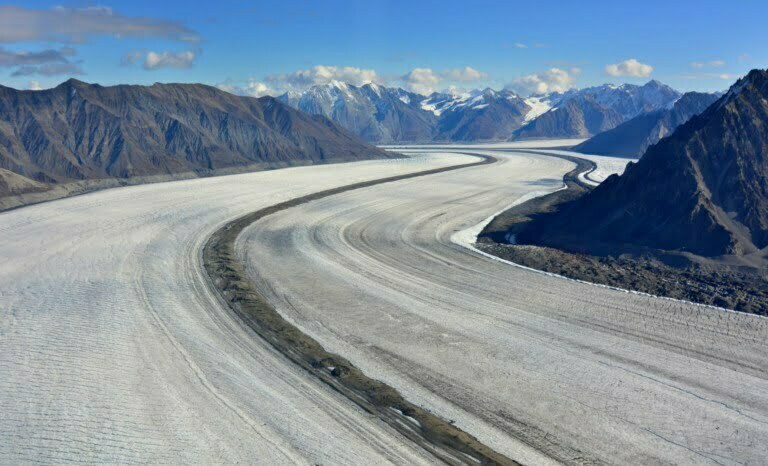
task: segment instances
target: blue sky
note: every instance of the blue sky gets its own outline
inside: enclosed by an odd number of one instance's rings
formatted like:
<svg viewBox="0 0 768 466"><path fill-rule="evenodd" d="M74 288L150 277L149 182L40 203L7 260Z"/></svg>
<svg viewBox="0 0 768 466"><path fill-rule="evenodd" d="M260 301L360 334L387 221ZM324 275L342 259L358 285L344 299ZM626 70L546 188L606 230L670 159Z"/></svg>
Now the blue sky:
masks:
<svg viewBox="0 0 768 466"><path fill-rule="evenodd" d="M751 68L767 67L768 1L551 1L546 2L486 1L240 1L194 2L168 1L56 2L29 0L0 6L0 83L17 88L50 87L72 76L85 81L104 84L170 82L201 82L252 95L274 93L336 78L359 83L372 80L382 84L403 86L423 92L456 86L461 88L510 86L522 92L553 90L571 86L582 87L609 82L645 82L652 77L682 90L722 90Z"/></svg>

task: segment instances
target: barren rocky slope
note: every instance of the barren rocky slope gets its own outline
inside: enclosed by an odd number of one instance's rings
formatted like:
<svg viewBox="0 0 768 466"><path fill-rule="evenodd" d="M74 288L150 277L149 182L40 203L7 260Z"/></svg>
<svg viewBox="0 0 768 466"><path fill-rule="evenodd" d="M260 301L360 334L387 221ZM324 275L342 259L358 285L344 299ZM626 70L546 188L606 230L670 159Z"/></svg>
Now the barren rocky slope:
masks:
<svg viewBox="0 0 768 466"><path fill-rule="evenodd" d="M549 111L527 125L517 130L511 139L539 139L553 137L576 138L584 138L613 128L622 122L621 114L612 109L601 105L591 96L581 96L568 100L560 107Z"/></svg>
<svg viewBox="0 0 768 466"><path fill-rule="evenodd" d="M671 108L658 110L642 114L612 129L596 135L587 141L573 148L573 150L587 154L610 155L614 156L637 157L641 156L646 149L673 132L676 128L694 116L699 114L720 97L719 93L708 93L690 92L683 95Z"/></svg>
<svg viewBox="0 0 768 466"><path fill-rule="evenodd" d="M559 138L579 138L588 137L612 129L623 122L643 114L665 108L681 96L677 91L655 80L652 80L641 86L626 84L618 86L610 84L566 92L556 99L550 98L553 108L519 129L512 135L511 140L524 139Z"/></svg>
<svg viewBox="0 0 768 466"><path fill-rule="evenodd" d="M642 247L708 256L738 256L745 261L758 261L768 243L768 157L768 71L754 70L738 82L721 98L704 112L678 128L674 133L649 149L638 163L630 165L622 176L610 177L593 191L555 213L544 215L518 236L519 241L594 252Z"/></svg>
<svg viewBox="0 0 768 466"><path fill-rule="evenodd" d="M121 86L106 87L70 80L52 89L41 91L22 91L0 86L0 167L39 182L61 182L108 178L124 178L190 172L210 173L223 168L254 166L261 167L353 160L392 156L366 144L326 118L303 114L270 97L257 99L232 95L212 87L198 84L157 84L150 86Z"/></svg>

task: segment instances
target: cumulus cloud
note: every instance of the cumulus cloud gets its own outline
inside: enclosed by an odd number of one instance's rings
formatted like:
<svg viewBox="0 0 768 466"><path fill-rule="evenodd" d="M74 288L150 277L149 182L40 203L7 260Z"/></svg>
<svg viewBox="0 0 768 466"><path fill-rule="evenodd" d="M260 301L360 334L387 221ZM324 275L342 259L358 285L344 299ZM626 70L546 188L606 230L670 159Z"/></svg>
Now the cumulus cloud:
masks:
<svg viewBox="0 0 768 466"><path fill-rule="evenodd" d="M31 80L33 81L29 81L28 86L28 90L32 90L37 91L42 90L42 87L39 81Z"/></svg>
<svg viewBox="0 0 768 466"><path fill-rule="evenodd" d="M635 59L631 58L622 62L614 64L605 65L605 73L610 76L619 77L619 76L630 77L649 77L653 71L653 67L647 64L642 63Z"/></svg>
<svg viewBox="0 0 768 466"><path fill-rule="evenodd" d="M215 85L220 89L233 94L255 97L260 97L268 95L275 96L282 93L271 88L265 83L255 80L249 80L244 83L237 83L232 81L228 81Z"/></svg>
<svg viewBox="0 0 768 466"><path fill-rule="evenodd" d="M244 82L229 80L215 85L221 89L235 94L259 97L266 95L276 96L289 91L302 91L312 86L326 84L336 80L358 86L373 82L381 82L375 70L344 66L335 66L319 65L308 69L298 70L292 73L278 74L269 75L260 80L256 79L250 79Z"/></svg>
<svg viewBox="0 0 768 466"><path fill-rule="evenodd" d="M465 83L479 81L489 78L487 74L468 66L463 68L449 69L442 73L443 78L448 81Z"/></svg>
<svg viewBox="0 0 768 466"><path fill-rule="evenodd" d="M243 82L228 81L216 85L221 89L237 94L254 96L271 95L278 95L290 91L302 91L313 86L326 84L335 81L342 82L357 86L373 83L388 85L399 85L411 91L423 94L433 93L439 85L457 83L472 83L489 78L487 74L469 66L438 71L427 68L416 68L402 76L385 78L380 77L375 70L348 66L339 66L319 65L311 68L299 70L291 73L268 75L261 79L253 79ZM139 60L133 55L126 55L123 59L124 63L131 63Z"/></svg>
<svg viewBox="0 0 768 466"><path fill-rule="evenodd" d="M427 95L435 91L436 86L442 82L442 79L440 75L429 68L415 68L401 78L404 84L407 89L417 93Z"/></svg>
<svg viewBox="0 0 768 466"><path fill-rule="evenodd" d="M725 61L721 60L711 60L713 61L701 62L691 62L690 65L693 68L699 69L704 68L711 67L715 68L725 66Z"/></svg>
<svg viewBox="0 0 768 466"><path fill-rule="evenodd" d="M542 72L523 76L509 83L506 88L525 96L553 92L564 92L574 87L576 78L580 73L582 69L574 67L568 70L553 67Z"/></svg>
<svg viewBox="0 0 768 466"><path fill-rule="evenodd" d="M155 70L161 68L190 68L194 63L196 57L196 53L192 51L188 51L172 52L173 51L157 52L149 51L144 58L143 68L147 70Z"/></svg>
<svg viewBox="0 0 768 466"><path fill-rule="evenodd" d="M177 22L145 17L131 17L120 14L107 7L100 6L81 8L56 7L42 10L13 6L0 6L0 42L40 41L70 43L82 43L95 36L104 36L140 38L149 37L182 41L198 41L199 37L195 31Z"/></svg>
<svg viewBox="0 0 768 466"><path fill-rule="evenodd" d="M462 68L457 68L440 71L435 71L430 68L416 68L400 78L405 88L413 92L426 95L430 94L435 91L437 87L444 83L470 83L484 80L488 78L488 74L471 67L466 66Z"/></svg>
<svg viewBox="0 0 768 466"><path fill-rule="evenodd" d="M284 74L276 74L267 76L264 80L273 88L285 90L300 90L315 85L325 84L334 81L340 81L359 86L367 83L379 81L375 70L346 66L341 67L337 66L332 66L318 65L309 69L299 70L292 73Z"/></svg>
<svg viewBox="0 0 768 466"><path fill-rule="evenodd" d="M147 50L138 50L129 52L123 55L121 62L124 65L133 65L138 63L142 63L142 67L146 70L156 70L162 68L189 68L193 66L199 52L187 50L188 51L168 51L158 52Z"/></svg>

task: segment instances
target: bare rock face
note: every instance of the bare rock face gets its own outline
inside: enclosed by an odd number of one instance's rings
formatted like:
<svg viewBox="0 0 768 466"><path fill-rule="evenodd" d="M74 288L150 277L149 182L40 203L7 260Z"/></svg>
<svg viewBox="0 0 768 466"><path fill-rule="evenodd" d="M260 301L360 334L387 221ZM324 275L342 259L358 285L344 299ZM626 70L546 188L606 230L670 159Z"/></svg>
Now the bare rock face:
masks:
<svg viewBox="0 0 768 466"><path fill-rule="evenodd" d="M373 84L359 86L333 81L298 92L288 92L277 98L306 113L326 116L365 140L380 144L396 143L498 141L511 139L588 137L613 128L623 122L640 114L664 108L680 96L678 92L655 80L641 86L628 84L618 86L606 85L559 93L544 94L526 99L507 89L496 92L491 89L437 93L426 96L396 88L391 88ZM534 100L558 107L539 116L538 112L532 114Z"/></svg>
<svg viewBox="0 0 768 466"><path fill-rule="evenodd" d="M591 154L633 157L639 157L651 146L674 131L678 127L694 116L702 112L721 96L717 93L708 93L690 92L685 94L669 108L644 113L608 131L598 134L590 139L574 147L573 150L587 154Z"/></svg>
<svg viewBox="0 0 768 466"><path fill-rule="evenodd" d="M367 141L381 144L405 141L416 142L431 141L436 135L436 115L421 109L420 103L425 97L402 89L384 87L372 83L358 86L336 81L325 84L314 86L300 93L287 93L277 97L282 101L308 114L325 116Z"/></svg>
<svg viewBox="0 0 768 466"><path fill-rule="evenodd" d="M573 98L566 101L560 106L547 112L515 132L513 139L538 139L555 137L560 138L584 138L613 128L622 122L622 118L620 114L612 109L601 105L591 96L586 95Z"/></svg>
<svg viewBox="0 0 768 466"><path fill-rule="evenodd" d="M159 175L187 172L210 172L218 169L256 165L273 166L391 157L388 153L368 145L326 118L304 114L269 96L259 99L235 96L212 87L198 84L157 84L150 86L121 86L106 87L70 80L52 89L41 91L21 91L0 86L0 167L38 182L52 182Z"/></svg>
<svg viewBox="0 0 768 466"><path fill-rule="evenodd" d="M649 148L638 164L631 164L622 176L612 176L590 193L561 208L559 212L542 216L518 239L524 242L535 242L573 250L595 251L602 246L627 247L644 247L662 250L683 251L705 256L762 254L758 251L768 245L768 70L753 70L706 110L677 128L675 132Z"/></svg>
<svg viewBox="0 0 768 466"><path fill-rule="evenodd" d="M497 92L491 89L486 89L466 101L453 106L441 113L438 126L437 140L448 141L492 141L505 139L523 124L526 115L531 109L524 99L511 91L505 90Z"/></svg>
<svg viewBox="0 0 768 466"><path fill-rule="evenodd" d="M612 129L624 122L639 115L665 108L681 96L677 91L657 81L653 80L641 86L629 84L618 86L609 84L577 90L572 90L550 99L553 104L553 108L519 129L512 136L510 140L552 138L586 138Z"/></svg>

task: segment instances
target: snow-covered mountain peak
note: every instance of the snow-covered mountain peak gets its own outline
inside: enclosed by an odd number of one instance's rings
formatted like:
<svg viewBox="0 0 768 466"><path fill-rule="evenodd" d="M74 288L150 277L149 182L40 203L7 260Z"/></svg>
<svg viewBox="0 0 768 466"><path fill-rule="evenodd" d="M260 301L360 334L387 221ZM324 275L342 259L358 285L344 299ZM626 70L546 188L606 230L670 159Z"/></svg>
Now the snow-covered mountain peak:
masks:
<svg viewBox="0 0 768 466"><path fill-rule="evenodd" d="M381 96L382 88L378 85L376 83L370 82L371 83L364 84L363 87L368 89L380 97Z"/></svg>

